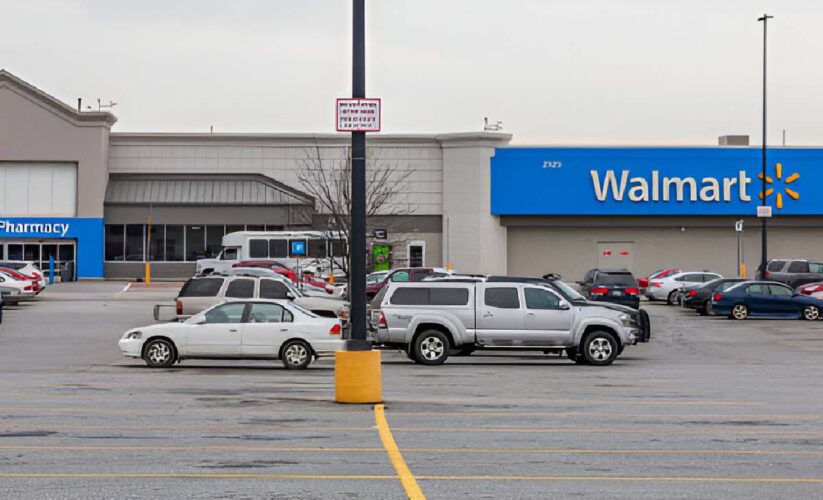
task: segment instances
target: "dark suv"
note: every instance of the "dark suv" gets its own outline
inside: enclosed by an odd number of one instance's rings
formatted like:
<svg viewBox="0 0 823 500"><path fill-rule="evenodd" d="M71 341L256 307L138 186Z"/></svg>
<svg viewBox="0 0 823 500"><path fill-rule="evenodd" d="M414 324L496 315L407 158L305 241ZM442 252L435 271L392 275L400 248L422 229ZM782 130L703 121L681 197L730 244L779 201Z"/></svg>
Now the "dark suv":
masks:
<svg viewBox="0 0 823 500"><path fill-rule="evenodd" d="M578 282L581 288L581 292L588 300L612 302L638 309L640 301L638 284L630 271L624 268L618 269L602 269L596 268L588 271L584 277L583 281Z"/></svg>
<svg viewBox="0 0 823 500"><path fill-rule="evenodd" d="M775 281L787 284L793 288L812 282L823 281L823 263L816 262L803 259L773 259L768 261L765 271L759 268L757 273L758 279Z"/></svg>

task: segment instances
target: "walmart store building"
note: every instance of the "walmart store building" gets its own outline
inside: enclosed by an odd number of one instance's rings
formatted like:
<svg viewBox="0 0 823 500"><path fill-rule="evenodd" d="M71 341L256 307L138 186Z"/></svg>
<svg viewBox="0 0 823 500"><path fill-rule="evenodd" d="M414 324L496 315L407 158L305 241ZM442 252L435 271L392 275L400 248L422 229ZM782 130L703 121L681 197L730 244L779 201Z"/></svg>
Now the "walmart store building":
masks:
<svg viewBox="0 0 823 500"><path fill-rule="evenodd" d="M391 212L370 220L371 227L388 229L388 241L370 241L391 246L392 265L454 266L458 271L538 275L555 271L569 280L580 279L588 267L624 266L641 275L665 266L715 270L733 276L736 266L735 220L745 219L744 260L752 270L759 260L759 231L755 213L759 191L760 151L749 147L641 148L511 147L509 134L473 132L467 133L370 136L370 146L378 168L389 166L402 173L402 187ZM300 170L345 163L349 139L346 134L308 134L112 133L116 118L107 112L81 112L6 71L0 71L0 256L4 258L75 264L78 278L136 278L142 275L145 260L152 262L153 277L180 278L192 275L195 259L217 255L223 234L239 230L328 229L328 217L298 179ZM769 203L775 208L770 233L770 256L823 258L823 149L777 148L769 150Z"/></svg>

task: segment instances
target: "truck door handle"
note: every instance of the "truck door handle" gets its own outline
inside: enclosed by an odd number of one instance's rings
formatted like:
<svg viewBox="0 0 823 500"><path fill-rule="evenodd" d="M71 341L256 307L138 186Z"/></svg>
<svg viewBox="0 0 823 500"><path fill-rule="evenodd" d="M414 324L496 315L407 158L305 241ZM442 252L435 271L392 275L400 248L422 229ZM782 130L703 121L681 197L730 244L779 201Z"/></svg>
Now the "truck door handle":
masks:
<svg viewBox="0 0 823 500"><path fill-rule="evenodd" d="M482 317L486 318L489 317L493 317L493 314L489 312L485 312L487 313L484 313Z"/></svg>
<svg viewBox="0 0 823 500"><path fill-rule="evenodd" d="M528 312L527 315L531 316L535 316L535 313L531 312Z"/></svg>
<svg viewBox="0 0 823 500"><path fill-rule="evenodd" d="M230 329L229 331L233 333L235 333L239 331L236 329Z"/></svg>
<svg viewBox="0 0 823 500"><path fill-rule="evenodd" d="M281 328L280 331L282 332L286 332L290 330L287 328Z"/></svg>

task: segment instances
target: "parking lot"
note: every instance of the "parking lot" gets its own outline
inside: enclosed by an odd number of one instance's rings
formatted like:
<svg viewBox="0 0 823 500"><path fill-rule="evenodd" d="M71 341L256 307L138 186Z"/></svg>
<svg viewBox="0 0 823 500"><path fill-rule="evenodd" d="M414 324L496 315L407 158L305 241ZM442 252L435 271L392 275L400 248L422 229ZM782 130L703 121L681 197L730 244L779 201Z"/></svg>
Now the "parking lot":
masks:
<svg viewBox="0 0 823 500"><path fill-rule="evenodd" d="M152 305L175 297L175 288L126 289L123 283L87 282L52 285L37 301L6 309L0 335L0 497L5 498L319 498L404 498L403 480L415 482L428 498L548 498L557 497L658 498L772 498L823 497L823 371L823 321L710 319L676 307L644 303L653 318L652 342L628 349L611 367L578 366L558 356L481 354L452 358L439 367L417 366L397 352L383 352L383 389L386 421L410 474L398 474L382 440L374 407L333 404L333 361L323 359L304 371L286 371L279 362L190 360L160 371L121 356L116 343L125 330L152 323Z"/></svg>

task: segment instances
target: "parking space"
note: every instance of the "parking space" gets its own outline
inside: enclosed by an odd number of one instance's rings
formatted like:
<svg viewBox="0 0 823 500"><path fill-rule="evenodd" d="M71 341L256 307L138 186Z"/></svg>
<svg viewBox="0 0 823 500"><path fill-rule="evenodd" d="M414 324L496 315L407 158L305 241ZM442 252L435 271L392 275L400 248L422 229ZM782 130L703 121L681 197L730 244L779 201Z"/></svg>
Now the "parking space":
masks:
<svg viewBox="0 0 823 500"><path fill-rule="evenodd" d="M418 367L397 352L383 352L383 381L387 426L410 475L428 498L540 498L569 496L627 498L815 497L823 492L823 391L820 387L823 322L706 318L676 307L646 303L653 322L653 342L628 349L611 367L578 366L556 356L483 354L451 358L441 367ZM187 361L168 369L152 369L120 355L116 342L126 329L152 323L152 304L174 297L175 288L136 287L125 291L123 283L72 283L50 287L36 302L8 310L0 334L0 498L86 498L166 497L403 498L408 490L376 422L374 407L333 404L333 362L323 359L304 371L291 371L272 361Z"/></svg>

